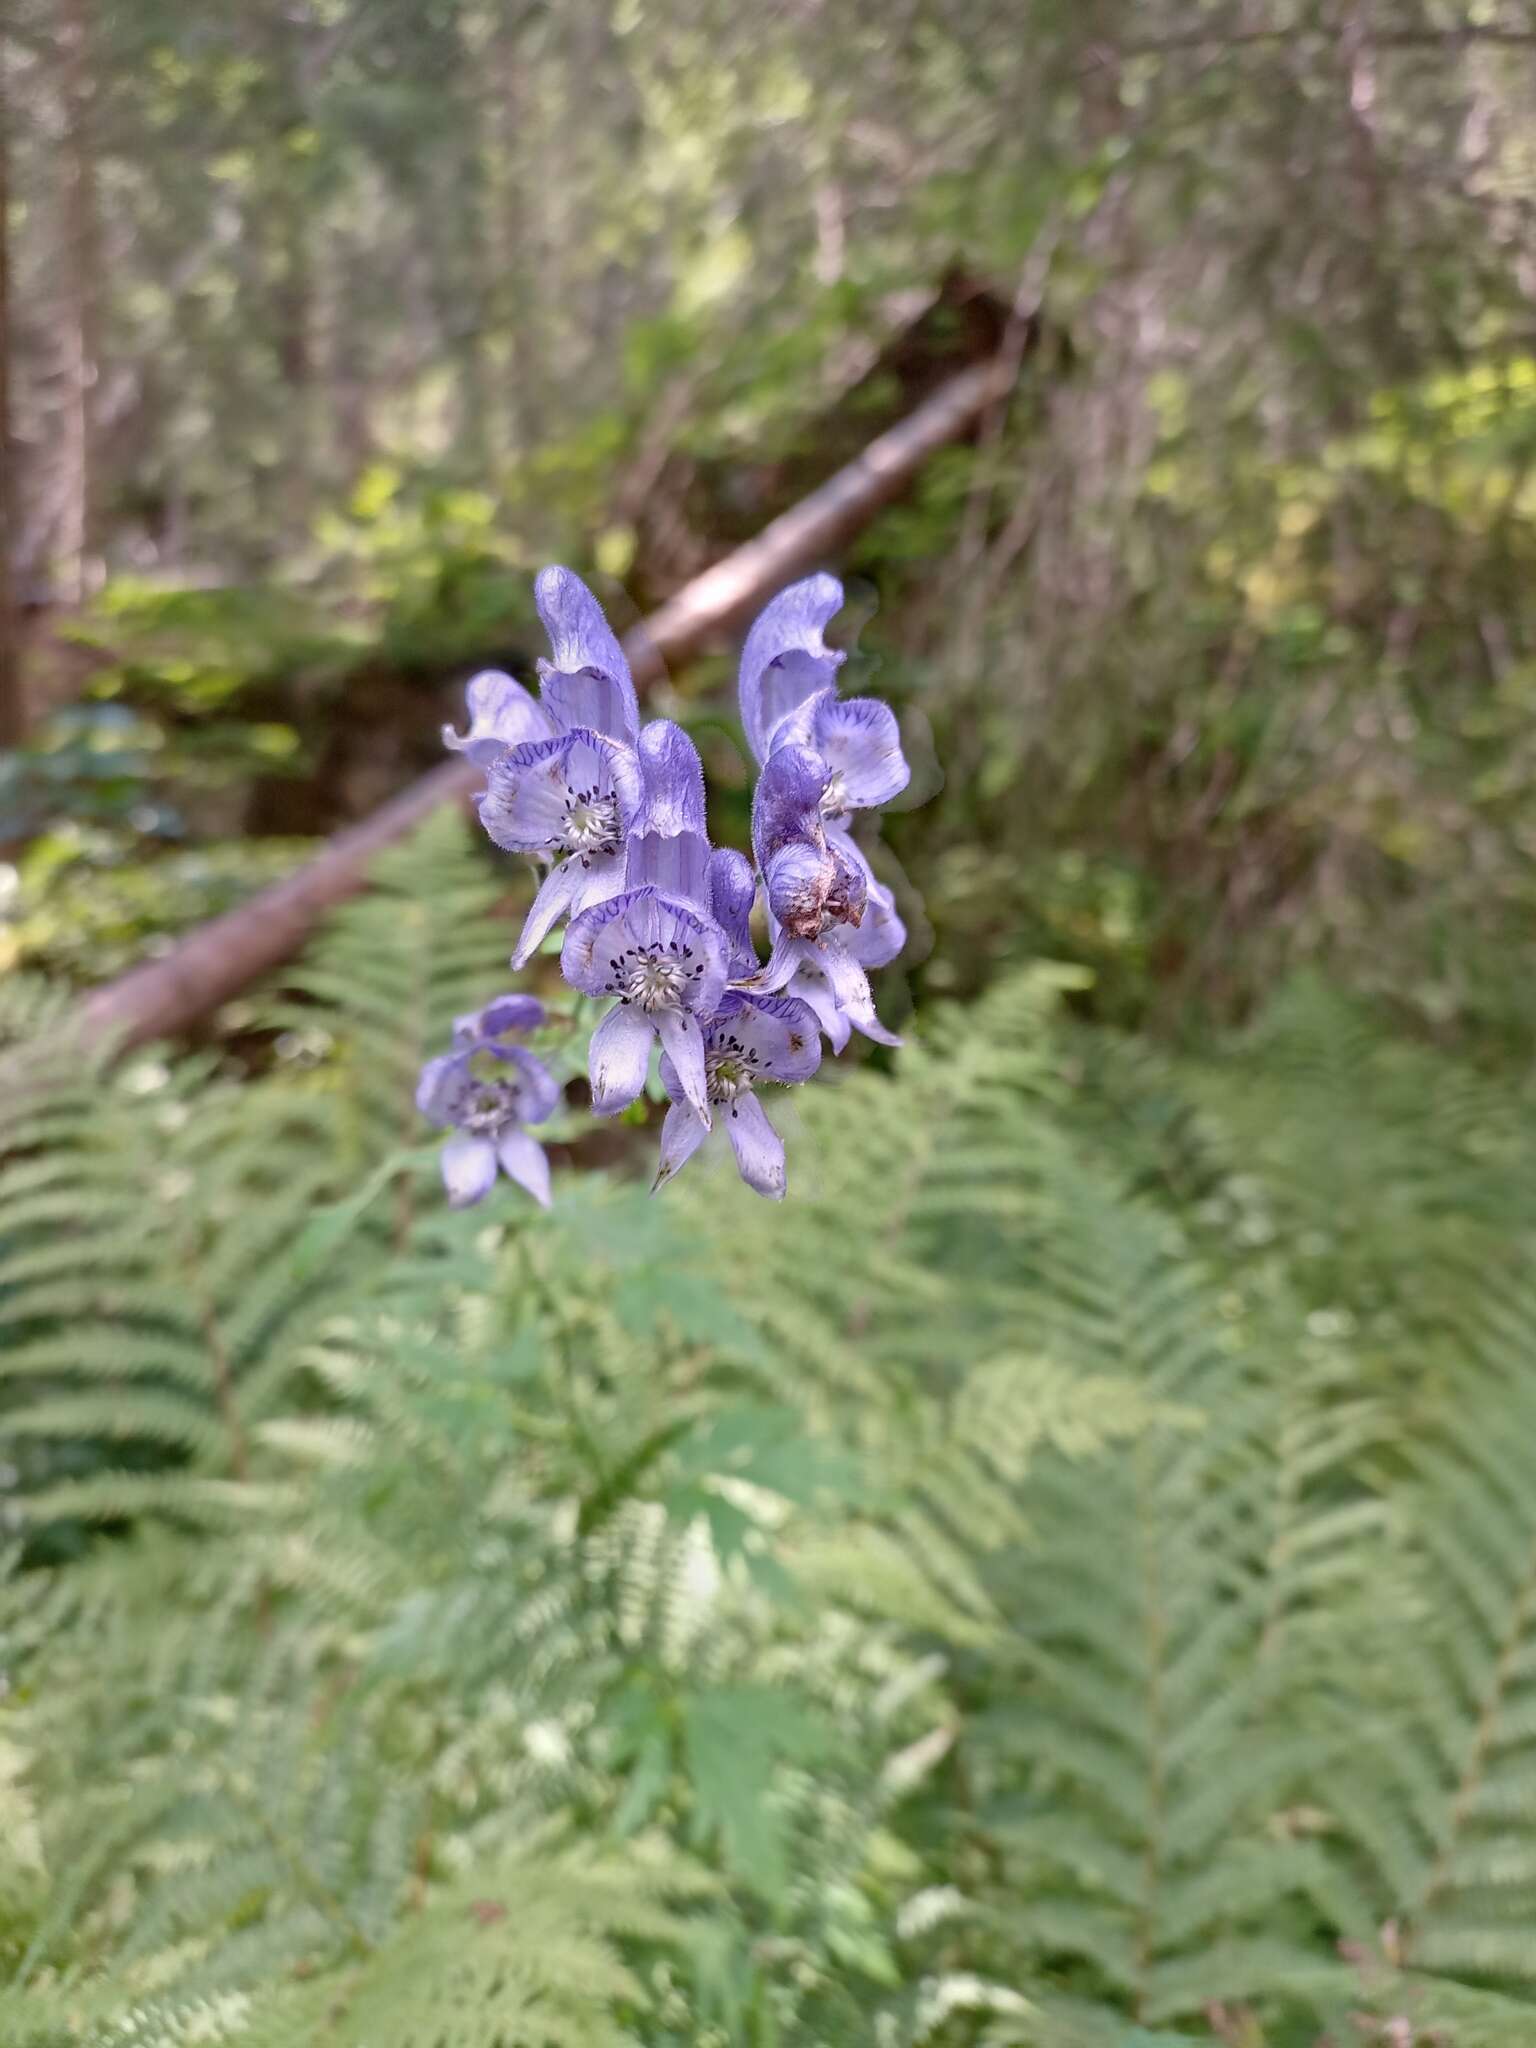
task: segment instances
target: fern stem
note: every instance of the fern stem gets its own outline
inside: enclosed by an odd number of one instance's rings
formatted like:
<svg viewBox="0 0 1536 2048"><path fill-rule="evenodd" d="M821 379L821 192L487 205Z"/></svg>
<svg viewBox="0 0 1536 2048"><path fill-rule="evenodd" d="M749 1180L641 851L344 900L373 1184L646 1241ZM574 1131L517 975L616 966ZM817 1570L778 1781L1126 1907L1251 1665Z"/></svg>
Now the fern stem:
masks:
<svg viewBox="0 0 1536 2048"><path fill-rule="evenodd" d="M1141 1540L1141 1573L1143 1608L1143 1643L1147 1677L1148 1769L1148 1828L1142 1863L1142 1898L1137 1912L1134 1957L1135 1986L1133 2011L1139 2025L1146 2019L1155 1942L1156 1903L1162 1874L1162 1838L1166 1809L1162 1675L1166 1639L1153 1544L1152 1518L1148 1506L1147 1452L1144 1439L1138 1442L1133 1453Z"/></svg>

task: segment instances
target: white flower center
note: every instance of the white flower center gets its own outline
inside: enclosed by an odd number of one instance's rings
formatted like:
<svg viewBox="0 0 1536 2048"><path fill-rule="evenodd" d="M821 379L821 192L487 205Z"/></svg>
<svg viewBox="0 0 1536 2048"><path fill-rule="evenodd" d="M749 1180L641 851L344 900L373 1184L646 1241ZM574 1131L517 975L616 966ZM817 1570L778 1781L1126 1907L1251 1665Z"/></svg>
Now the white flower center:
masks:
<svg viewBox="0 0 1536 2048"><path fill-rule="evenodd" d="M455 1120L460 1129L473 1135L491 1135L516 1116L516 1091L503 1081L476 1081L473 1094Z"/></svg>
<svg viewBox="0 0 1536 2048"><path fill-rule="evenodd" d="M619 841L618 799L611 795L602 795L595 788L569 792L563 828L563 843L569 852L587 856L617 852Z"/></svg>
<svg viewBox="0 0 1536 2048"><path fill-rule="evenodd" d="M820 801L820 808L823 815L829 817L839 817L847 811L849 803L844 775L841 770L834 770L829 777Z"/></svg>
<svg viewBox="0 0 1536 2048"><path fill-rule="evenodd" d="M676 1007L690 977L688 969L680 958L647 957L627 972L625 991L629 1001L648 1014L661 1009Z"/></svg>
<svg viewBox="0 0 1536 2048"><path fill-rule="evenodd" d="M706 1077L707 1093L710 1100L729 1105L750 1092L758 1075L759 1056L757 1050L744 1047L734 1033L728 1033L711 1039L706 1051Z"/></svg>

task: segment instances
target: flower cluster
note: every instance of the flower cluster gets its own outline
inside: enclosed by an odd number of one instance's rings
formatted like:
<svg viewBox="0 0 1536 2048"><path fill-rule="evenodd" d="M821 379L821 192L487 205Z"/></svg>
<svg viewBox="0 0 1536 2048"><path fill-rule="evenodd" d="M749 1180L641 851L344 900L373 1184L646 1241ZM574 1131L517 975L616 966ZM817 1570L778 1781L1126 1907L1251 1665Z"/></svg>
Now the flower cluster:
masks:
<svg viewBox="0 0 1536 2048"><path fill-rule="evenodd" d="M744 1181L767 1197L785 1193L784 1149L755 1092L761 1083L802 1083L819 1066L822 1035L840 1053L854 1028L886 1045L897 1042L876 1018L867 972L896 958L906 937L890 891L877 881L851 831L854 814L889 801L909 780L895 719L883 702L838 696L839 654L825 646L824 629L843 602L837 579L818 574L780 593L753 622L739 670L741 719L760 770L752 806L753 859L708 844L703 766L691 738L668 719L642 724L628 662L593 595L571 571L552 566L538 576L535 600L553 646L536 698L510 677L486 671L468 684L469 732L443 735L487 772L478 814L494 843L547 864L511 963L522 968L561 919L568 919L560 968L574 990L612 1001L589 1043L592 1107L602 1116L621 1112L643 1092L655 1041L670 1107L663 1125L658 1188L723 1126ZM506 1037L539 1022L540 1005L513 995L460 1022L454 1051L426 1067L417 1101L427 1116L456 1130L442 1157L451 1200L478 1201L501 1169L547 1200L547 1163L522 1127L549 1114L557 1094L545 1067ZM760 893L765 903L771 956L760 960L751 928ZM477 1056L510 1065L516 1078L476 1080Z"/></svg>

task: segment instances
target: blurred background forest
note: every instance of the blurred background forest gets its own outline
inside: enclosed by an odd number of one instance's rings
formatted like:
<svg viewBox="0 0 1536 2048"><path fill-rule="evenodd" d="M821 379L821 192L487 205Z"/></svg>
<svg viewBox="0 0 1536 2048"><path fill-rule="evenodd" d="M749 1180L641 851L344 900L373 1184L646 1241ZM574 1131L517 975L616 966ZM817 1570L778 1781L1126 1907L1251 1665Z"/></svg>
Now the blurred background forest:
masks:
<svg viewBox="0 0 1536 2048"><path fill-rule="evenodd" d="M1529 935L1536 910L1536 14L1526 0L570 0L8 0L0 36L0 1030L12 1047L0 1135L0 1964L0 2041L509 2048L596 2043L1528 2048L1536 2032L1536 1220ZM447 807L288 968L195 1021L194 1040L114 1062L77 1035L76 999L282 876L430 767L475 669L533 675L535 570L568 561L629 629L972 366L1002 358L1012 383L840 548L849 670L895 704L917 772L880 855L913 938L877 993L910 1047L806 1096L782 1215L712 1185L647 1206L632 1186L646 1140L561 1112L555 1216L444 1214L409 1090L450 1017L494 991L528 888ZM705 753L716 839L746 843L729 623L643 693Z"/></svg>

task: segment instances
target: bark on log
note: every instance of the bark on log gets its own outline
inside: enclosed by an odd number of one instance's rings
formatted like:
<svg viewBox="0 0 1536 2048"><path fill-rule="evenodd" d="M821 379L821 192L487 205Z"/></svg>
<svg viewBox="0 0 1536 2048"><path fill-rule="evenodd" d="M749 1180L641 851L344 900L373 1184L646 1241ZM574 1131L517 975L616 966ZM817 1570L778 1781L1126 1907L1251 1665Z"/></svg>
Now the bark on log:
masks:
<svg viewBox="0 0 1536 2048"><path fill-rule="evenodd" d="M296 873L183 937L166 955L137 967L84 997L78 1019L87 1036L122 1047L179 1032L294 955L324 912L362 887L374 856L410 832L442 803L469 797L481 773L457 757L421 778L361 822L341 832ZM713 633L738 624L781 585L813 567L857 532L908 485L929 455L958 438L1011 388L1017 367L1001 359L975 366L957 376L822 485L745 544L694 579L626 637L625 646L639 687L657 679L666 663L686 657Z"/></svg>

